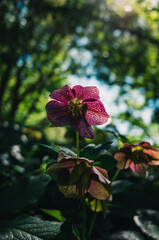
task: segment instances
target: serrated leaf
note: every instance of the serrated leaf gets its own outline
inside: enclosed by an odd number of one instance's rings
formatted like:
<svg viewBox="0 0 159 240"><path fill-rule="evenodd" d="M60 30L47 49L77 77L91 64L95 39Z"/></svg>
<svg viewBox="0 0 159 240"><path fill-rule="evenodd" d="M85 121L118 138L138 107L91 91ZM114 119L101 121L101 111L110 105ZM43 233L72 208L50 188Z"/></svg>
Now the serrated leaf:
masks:
<svg viewBox="0 0 159 240"><path fill-rule="evenodd" d="M109 149L111 144L112 144L112 142L109 142L105 143L96 145L94 144L89 144L82 149L81 148L80 155L82 157L83 157L87 158L91 160L95 160L100 153L100 152L104 150L108 150Z"/></svg>
<svg viewBox="0 0 159 240"><path fill-rule="evenodd" d="M146 209L144 210L139 210L137 216L134 216L134 220L136 224L141 230L144 233L148 236L155 240L159 240L159 211Z"/></svg>
<svg viewBox="0 0 159 240"><path fill-rule="evenodd" d="M108 237L108 240L144 240L144 238L140 233L133 231L121 231L117 232L111 235L109 239Z"/></svg>
<svg viewBox="0 0 159 240"><path fill-rule="evenodd" d="M112 182L113 195L114 194L116 194L124 192L130 188L133 184L133 183L127 180L119 180Z"/></svg>
<svg viewBox="0 0 159 240"><path fill-rule="evenodd" d="M48 175L40 174L41 175L33 176L26 176L22 178L11 187L7 189L1 193L0 202L0 215L5 215L10 214L16 211L17 210L21 210L28 205L36 203L44 192L46 187L51 179Z"/></svg>
<svg viewBox="0 0 159 240"><path fill-rule="evenodd" d="M102 168L106 169L108 171L112 169L116 166L117 163L115 159L111 156L107 154L102 154L104 155L99 155L96 160L97 162L97 165ZM96 163L96 162L94 162L94 166Z"/></svg>
<svg viewBox="0 0 159 240"><path fill-rule="evenodd" d="M26 216L21 216L16 219L12 221L5 221L5 226L3 222L0 222L0 226L2 223L3 227L4 228L0 230L0 239L3 240L9 239L10 240L16 240L14 239L21 240L52 240L56 238L56 237L60 232L60 227L63 223L56 222L44 221L38 218L24 215Z"/></svg>
<svg viewBox="0 0 159 240"><path fill-rule="evenodd" d="M47 214L47 215L51 216L56 219L62 222L66 221L65 220L65 219L62 215L61 211L56 209L45 209L41 208L40 210Z"/></svg>

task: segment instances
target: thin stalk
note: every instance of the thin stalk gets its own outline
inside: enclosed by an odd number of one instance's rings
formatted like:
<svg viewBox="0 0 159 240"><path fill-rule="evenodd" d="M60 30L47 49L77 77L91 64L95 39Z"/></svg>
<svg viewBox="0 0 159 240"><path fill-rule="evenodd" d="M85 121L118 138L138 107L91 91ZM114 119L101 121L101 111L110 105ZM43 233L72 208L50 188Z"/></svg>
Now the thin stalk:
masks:
<svg viewBox="0 0 159 240"><path fill-rule="evenodd" d="M83 198L83 208L82 213L83 219L82 234L82 240L87 240L86 233L87 225L87 221L86 208L85 203Z"/></svg>
<svg viewBox="0 0 159 240"><path fill-rule="evenodd" d="M90 227L88 231L88 239L91 237L92 231L94 227L95 222L97 214L96 209L97 211L97 201L96 199L95 206L95 211L91 222Z"/></svg>
<svg viewBox="0 0 159 240"><path fill-rule="evenodd" d="M80 157L79 150L79 132L76 131L76 147L77 153L77 157Z"/></svg>
<svg viewBox="0 0 159 240"><path fill-rule="evenodd" d="M112 179L112 182L116 180L117 177L120 172L120 168L119 170L118 168Z"/></svg>

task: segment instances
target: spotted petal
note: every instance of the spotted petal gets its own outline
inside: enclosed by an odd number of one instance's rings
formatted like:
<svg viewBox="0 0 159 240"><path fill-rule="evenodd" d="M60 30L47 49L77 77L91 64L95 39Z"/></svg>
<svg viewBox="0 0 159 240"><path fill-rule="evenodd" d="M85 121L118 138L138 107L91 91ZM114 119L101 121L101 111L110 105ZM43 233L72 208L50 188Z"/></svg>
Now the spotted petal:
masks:
<svg viewBox="0 0 159 240"><path fill-rule="evenodd" d="M97 100L99 99L99 92L97 88L93 86L89 87L83 87L79 85L77 85L73 87L73 90L76 98L79 98L84 101L84 100L88 100L92 99Z"/></svg>
<svg viewBox="0 0 159 240"><path fill-rule="evenodd" d="M102 103L98 100L99 101L92 101L88 102L88 100L86 103L87 107L87 111L85 115L85 117L89 125L100 125L106 123L108 120L109 116L106 112L104 107Z"/></svg>
<svg viewBox="0 0 159 240"><path fill-rule="evenodd" d="M46 173L51 176L52 176L57 172L62 169L66 168L70 169L68 168L71 168L75 166L75 162L71 161L66 161L68 162L59 163L55 163L50 166L47 170Z"/></svg>
<svg viewBox="0 0 159 240"><path fill-rule="evenodd" d="M71 88L69 87L71 86L66 85L65 86L57 90L54 90L50 95L51 98L56 100L60 102L67 103L68 103L68 101L74 98L74 95Z"/></svg>
<svg viewBox="0 0 159 240"><path fill-rule="evenodd" d="M90 139L92 139L94 136L94 132L91 126L89 125L88 124L83 115L82 115L77 118L72 119L71 124L70 124L72 128L79 132L80 136L83 137Z"/></svg>
<svg viewBox="0 0 159 240"><path fill-rule="evenodd" d="M68 112L67 105L63 103L61 103L55 100L51 100L53 101L48 102L46 106L46 110L48 117L49 121L55 125L56 126L61 126L66 125L70 123L70 113Z"/></svg>
<svg viewBox="0 0 159 240"><path fill-rule="evenodd" d="M100 200L105 200L109 198L110 197L110 193L108 189L105 188L107 187L100 182L93 179L91 179L90 184L88 191L92 197L93 197Z"/></svg>

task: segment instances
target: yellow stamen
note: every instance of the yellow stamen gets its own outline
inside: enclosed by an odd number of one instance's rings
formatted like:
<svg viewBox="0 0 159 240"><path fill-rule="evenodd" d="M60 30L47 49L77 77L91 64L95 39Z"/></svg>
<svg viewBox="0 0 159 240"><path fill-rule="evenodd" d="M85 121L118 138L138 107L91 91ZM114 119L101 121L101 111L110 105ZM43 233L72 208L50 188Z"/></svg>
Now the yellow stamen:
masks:
<svg viewBox="0 0 159 240"><path fill-rule="evenodd" d="M76 98L71 100L70 99L68 106L68 111L72 113L73 118L74 117L78 116L82 114L83 106L83 104L81 100Z"/></svg>

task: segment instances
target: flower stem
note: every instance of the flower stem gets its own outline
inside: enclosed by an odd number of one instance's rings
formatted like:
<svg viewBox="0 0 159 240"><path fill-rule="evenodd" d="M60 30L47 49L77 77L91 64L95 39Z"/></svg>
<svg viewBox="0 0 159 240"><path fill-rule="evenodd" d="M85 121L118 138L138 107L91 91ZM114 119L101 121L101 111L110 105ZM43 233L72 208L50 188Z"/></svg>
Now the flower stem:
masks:
<svg viewBox="0 0 159 240"><path fill-rule="evenodd" d="M83 213L82 211L83 220L82 235L82 240L87 240L86 233L87 226L85 225L87 225L87 221L86 208L85 203L83 198Z"/></svg>
<svg viewBox="0 0 159 240"><path fill-rule="evenodd" d="M79 150L79 132L76 131L76 147L77 153L77 157L80 157Z"/></svg>
<svg viewBox="0 0 159 240"><path fill-rule="evenodd" d="M97 208L97 201L96 199L95 207L95 211L91 222L90 227L88 231L88 240L91 236L92 232L95 222L97 214L96 210Z"/></svg>
<svg viewBox="0 0 159 240"><path fill-rule="evenodd" d="M112 182L115 181L120 171L120 169L117 169L117 170L112 179Z"/></svg>

